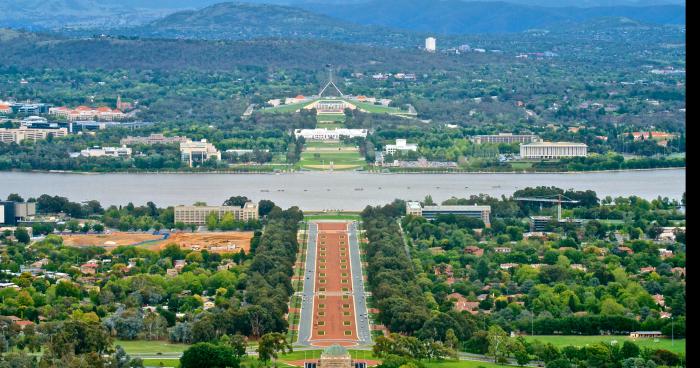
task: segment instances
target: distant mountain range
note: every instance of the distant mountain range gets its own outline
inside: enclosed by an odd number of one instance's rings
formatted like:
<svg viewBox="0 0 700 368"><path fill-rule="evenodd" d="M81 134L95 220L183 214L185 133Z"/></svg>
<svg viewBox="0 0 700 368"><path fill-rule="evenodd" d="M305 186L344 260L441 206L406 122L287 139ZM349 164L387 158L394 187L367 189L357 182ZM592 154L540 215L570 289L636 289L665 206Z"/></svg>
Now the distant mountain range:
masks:
<svg viewBox="0 0 700 368"><path fill-rule="evenodd" d="M226 3L210 5L214 0L0 0L0 27L35 29L87 29L91 32L117 30L126 34L153 37L244 39L262 37L294 37L331 39L341 41L365 39L371 43L375 32L383 32L383 37L394 32L397 37L402 33L388 29L435 34L453 34L520 32L532 28L545 28L564 23L580 22L602 17L623 17L650 24L685 24L685 7L681 5L640 5L674 0L542 0L476 1L452 0L324 0L322 5L318 0L249 0L257 3L261 2L294 3L295 7L268 4ZM574 3L580 5L605 3L635 5L635 6L574 7L560 5ZM550 6L522 5L526 2Z"/></svg>
<svg viewBox="0 0 700 368"><path fill-rule="evenodd" d="M511 32L519 32L533 28L545 28L562 23L579 22L602 17L623 17L651 24L685 24L685 7L676 5L632 6L614 6L585 8L563 7L547 7L515 4L497 1L490 2L480 1L467 2L460 0L372 0L372 3L339 5L328 7L318 7L307 5L300 5L308 10L321 13L358 24L379 26L442 34L496 33Z"/></svg>
<svg viewBox="0 0 700 368"><path fill-rule="evenodd" d="M220 3L198 10L181 11L139 27L119 30L122 35L162 38L210 39L237 40L260 38L298 38L331 40L339 42L373 44L379 43L386 44L386 40L391 38L393 31L376 26L355 24L295 7L265 4L233 3ZM399 31L395 37L407 37L406 33L415 33L408 31Z"/></svg>

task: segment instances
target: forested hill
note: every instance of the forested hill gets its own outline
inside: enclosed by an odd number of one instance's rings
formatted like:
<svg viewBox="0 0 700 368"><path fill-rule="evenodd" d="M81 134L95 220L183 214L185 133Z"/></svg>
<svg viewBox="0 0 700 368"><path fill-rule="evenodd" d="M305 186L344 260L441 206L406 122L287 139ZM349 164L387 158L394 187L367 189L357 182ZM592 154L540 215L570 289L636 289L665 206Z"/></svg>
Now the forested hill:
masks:
<svg viewBox="0 0 700 368"><path fill-rule="evenodd" d="M436 1L432 0L373 0L366 4L335 5L331 7L312 5L301 5L308 10L321 13L354 23L442 34L490 33L519 32L533 28L549 28L564 22L579 22L602 17L624 17L651 24L685 24L685 7L677 5L633 6L616 6L581 8L573 7L551 7L533 6L503 2L494 2L451 0Z"/></svg>
<svg viewBox="0 0 700 368"><path fill-rule="evenodd" d="M351 43L374 44L390 44L393 38L397 43L411 36L417 39L426 35L408 35L406 31L394 31L376 26L359 25L295 7L265 4L254 4L235 2L226 2L217 4L198 10L178 12L140 27L120 30L122 34L147 37L236 40L274 37L320 39Z"/></svg>
<svg viewBox="0 0 700 368"><path fill-rule="evenodd" d="M446 70L464 68L464 62L453 58L436 58L432 55L414 51L332 43L327 41L266 39L243 41L226 41L98 38L86 39L51 38L45 35L0 29L0 65L33 68L90 68L109 69L208 70L226 70L242 66L259 66L263 68L275 68L313 70L323 70L328 63L336 65L369 70L404 69L420 72L435 68Z"/></svg>

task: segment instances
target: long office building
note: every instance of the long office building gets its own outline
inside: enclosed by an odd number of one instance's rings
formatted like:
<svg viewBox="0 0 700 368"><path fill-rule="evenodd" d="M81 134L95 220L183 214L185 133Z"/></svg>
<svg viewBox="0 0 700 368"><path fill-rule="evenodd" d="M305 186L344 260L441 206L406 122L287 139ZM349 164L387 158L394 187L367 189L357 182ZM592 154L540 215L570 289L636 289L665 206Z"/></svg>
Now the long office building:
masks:
<svg viewBox="0 0 700 368"><path fill-rule="evenodd" d="M535 142L537 143L523 144L520 145L520 156L524 159L552 159L570 157L587 157L587 145L583 143L563 142Z"/></svg>
<svg viewBox="0 0 700 368"><path fill-rule="evenodd" d="M481 219L488 228L490 225L490 219L491 207L487 205L445 205L423 206L418 202L410 201L406 203L406 211L408 215L421 216L427 219L434 219L441 215L458 215L477 218Z"/></svg>
<svg viewBox="0 0 700 368"><path fill-rule="evenodd" d="M258 211L258 205L253 202L247 202L242 207L234 206L176 206L174 209L174 221L186 224L205 225L210 214L216 214L219 221L227 214L232 213L236 221L243 221L256 220L259 218Z"/></svg>
<svg viewBox="0 0 700 368"><path fill-rule="evenodd" d="M16 143L18 144L25 140L28 140L34 142L45 139L50 135L57 137L63 137L68 135L68 131L66 128L50 129L40 129L28 128L25 126L21 126L20 128L14 129L0 128L0 143Z"/></svg>
<svg viewBox="0 0 700 368"><path fill-rule="evenodd" d="M503 143L507 144L520 143L530 143L537 142L541 141L540 137L536 135L532 134L520 134L504 133L500 133L496 135L478 135L471 137L472 142L477 143L475 144L490 143L500 144Z"/></svg>
<svg viewBox="0 0 700 368"><path fill-rule="evenodd" d="M142 144L146 145L163 144L176 144L186 142L190 140L186 137L179 136L167 137L162 134L155 134L155 133L148 136L136 136L138 137L130 136L125 137L127 138L122 138L120 142L121 145L127 145Z"/></svg>

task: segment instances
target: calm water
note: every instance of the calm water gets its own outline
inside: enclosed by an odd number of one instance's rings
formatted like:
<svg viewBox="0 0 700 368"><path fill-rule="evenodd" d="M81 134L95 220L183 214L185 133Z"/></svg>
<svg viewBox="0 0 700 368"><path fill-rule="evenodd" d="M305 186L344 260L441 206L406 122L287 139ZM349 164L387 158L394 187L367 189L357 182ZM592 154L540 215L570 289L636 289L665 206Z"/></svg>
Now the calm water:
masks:
<svg viewBox="0 0 700 368"><path fill-rule="evenodd" d="M482 193L494 196L509 195L519 189L543 185L582 190L590 189L596 191L599 197L636 195L650 200L659 196L679 199L685 190L686 173L684 169L602 173L550 174L372 174L357 172L310 172L274 175L268 174L79 174L0 172L0 197L5 198L10 193L18 193L25 198L47 194L64 196L74 201L97 200L104 205L133 203L139 205L151 201L160 206L187 204L202 201L212 204L220 204L230 196L244 195L254 200L269 199L283 207L297 205L306 210L340 209L359 210L369 204L374 205L387 203L396 198L421 200L429 193L436 202L455 196L462 197Z"/></svg>

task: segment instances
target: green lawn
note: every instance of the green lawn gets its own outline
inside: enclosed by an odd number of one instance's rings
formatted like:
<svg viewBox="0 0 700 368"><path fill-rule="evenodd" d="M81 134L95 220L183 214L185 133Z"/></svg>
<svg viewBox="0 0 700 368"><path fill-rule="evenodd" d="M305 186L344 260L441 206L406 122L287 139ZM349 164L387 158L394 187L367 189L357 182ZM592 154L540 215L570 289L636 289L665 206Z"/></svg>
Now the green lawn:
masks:
<svg viewBox="0 0 700 368"><path fill-rule="evenodd" d="M333 162L333 166L335 170L344 170L360 168L365 166L365 161L356 148L351 146L346 146L338 143L312 142L306 145L307 149L301 153L299 166L310 169L321 169L326 170L330 169L330 163ZM313 149L321 149L321 151L316 151Z"/></svg>
<svg viewBox="0 0 700 368"><path fill-rule="evenodd" d="M538 340L544 343L551 343L559 348L570 345L579 347L599 342L609 343L614 340L619 344L623 344L625 340L635 342L640 348L646 347L654 349L665 349L677 353L685 353L685 339L676 339L673 344L670 338L662 338L655 342L654 339L632 339L627 336L573 336L569 335L557 336L546 336L527 336L524 338L528 341Z"/></svg>
<svg viewBox="0 0 700 368"><path fill-rule="evenodd" d="M353 101L349 101L357 106L357 107L370 113L376 113L399 114L408 114L408 112L394 107L386 107L381 105L377 105L370 103Z"/></svg>
<svg viewBox="0 0 700 368"><path fill-rule="evenodd" d="M143 362L145 367L175 367L175 368L179 367L179 359L144 359Z"/></svg>
<svg viewBox="0 0 700 368"><path fill-rule="evenodd" d="M129 354L141 354L174 353L180 353L187 349L190 346L186 344L176 344L165 341L156 341L134 340L133 341L117 340L113 345L120 345Z"/></svg>
<svg viewBox="0 0 700 368"><path fill-rule="evenodd" d="M510 164L512 169L517 170L522 170L531 169L533 165L532 163L528 162L514 162Z"/></svg>
<svg viewBox="0 0 700 368"><path fill-rule="evenodd" d="M318 115L317 116L317 122L320 123L331 123L336 122L343 123L347 117L343 114L320 114ZM324 125L324 127L328 127L326 126Z"/></svg>
<svg viewBox="0 0 700 368"><path fill-rule="evenodd" d="M277 107L273 107L262 109L261 111L265 113L293 113L307 105L312 102L304 102L300 103L287 105L282 105Z"/></svg>

